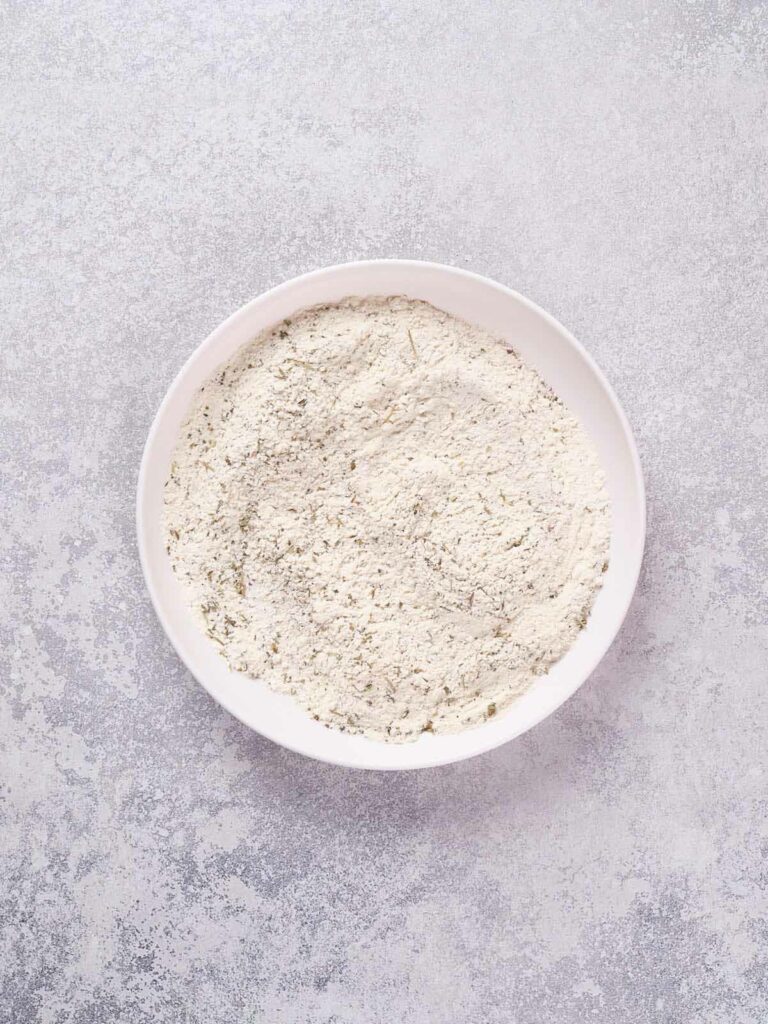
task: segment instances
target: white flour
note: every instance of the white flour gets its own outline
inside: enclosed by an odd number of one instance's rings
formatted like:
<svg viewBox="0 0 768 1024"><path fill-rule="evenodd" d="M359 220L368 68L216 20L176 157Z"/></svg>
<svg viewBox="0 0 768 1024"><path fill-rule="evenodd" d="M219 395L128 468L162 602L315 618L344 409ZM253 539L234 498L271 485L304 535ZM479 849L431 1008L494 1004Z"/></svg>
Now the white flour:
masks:
<svg viewBox="0 0 768 1024"><path fill-rule="evenodd" d="M597 455L582 428L537 375L490 335L425 303L399 298L366 298L304 311L257 338L203 388L181 433L165 495L168 553L205 628L231 666L290 694L318 720L330 726L382 740L400 741L466 728L499 713L567 651L584 625L605 570L609 543L609 507Z"/></svg>

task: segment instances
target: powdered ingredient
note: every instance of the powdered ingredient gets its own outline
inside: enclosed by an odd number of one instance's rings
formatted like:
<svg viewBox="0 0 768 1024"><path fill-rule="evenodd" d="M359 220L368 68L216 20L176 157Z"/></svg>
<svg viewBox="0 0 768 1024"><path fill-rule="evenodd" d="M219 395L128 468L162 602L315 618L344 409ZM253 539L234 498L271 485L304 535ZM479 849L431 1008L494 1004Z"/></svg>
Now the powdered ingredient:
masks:
<svg viewBox="0 0 768 1024"><path fill-rule="evenodd" d="M169 555L201 625L232 667L292 695L318 722L383 741L410 741L425 732L456 732L504 712L518 695L565 653L583 628L607 565L611 516L598 457L585 431L542 380L497 338L422 301L390 297L357 299L307 309L260 335L208 381L194 403L179 439L165 491L165 526Z"/></svg>

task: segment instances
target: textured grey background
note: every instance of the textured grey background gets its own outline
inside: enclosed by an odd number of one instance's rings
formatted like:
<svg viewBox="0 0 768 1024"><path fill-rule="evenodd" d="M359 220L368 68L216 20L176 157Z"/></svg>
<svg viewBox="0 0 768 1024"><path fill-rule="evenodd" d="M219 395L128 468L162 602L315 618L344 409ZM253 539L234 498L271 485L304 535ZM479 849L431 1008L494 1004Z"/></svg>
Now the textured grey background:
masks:
<svg viewBox="0 0 768 1024"><path fill-rule="evenodd" d="M718 3L273 2L4 2L2 21L2 338L0 600L2 769L0 1019L11 1022L263 1022L274 1024L581 1024L585 1021L750 1024L768 1020L768 886L766 544L766 239L768 7ZM559 317L588 345L615 385L638 435L649 487L649 547L639 592L621 636L592 680L557 715L520 740L466 764L409 775L358 774L297 758L250 733L217 708L179 664L153 615L137 562L132 510L140 452L154 412L177 368L206 334L246 299L289 276L332 262L367 256L409 256L465 265L516 287Z"/></svg>

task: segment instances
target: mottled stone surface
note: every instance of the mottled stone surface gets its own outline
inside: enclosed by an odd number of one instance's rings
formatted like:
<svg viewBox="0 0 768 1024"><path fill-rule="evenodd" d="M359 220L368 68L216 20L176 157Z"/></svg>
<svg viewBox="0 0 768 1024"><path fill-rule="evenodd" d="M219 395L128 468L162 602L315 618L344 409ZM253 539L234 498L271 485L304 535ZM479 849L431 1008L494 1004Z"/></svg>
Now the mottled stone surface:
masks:
<svg viewBox="0 0 768 1024"><path fill-rule="evenodd" d="M266 1022L270 1024L646 1024L757 1024L768 1019L766 499L767 6L736 3L338 2L4 2L0 75L2 300L0 450L1 1017L6 1022ZM473 268L518 288L558 316L586 343L613 381L637 431L649 488L649 543L641 585L623 632L598 672L559 713L519 741L467 764L415 774L365 774L323 766L287 753L240 726L209 699L176 659L152 612L137 561L132 507L141 448L157 404L182 361L213 327L249 297L297 272L346 259L381 255L426 258Z"/></svg>

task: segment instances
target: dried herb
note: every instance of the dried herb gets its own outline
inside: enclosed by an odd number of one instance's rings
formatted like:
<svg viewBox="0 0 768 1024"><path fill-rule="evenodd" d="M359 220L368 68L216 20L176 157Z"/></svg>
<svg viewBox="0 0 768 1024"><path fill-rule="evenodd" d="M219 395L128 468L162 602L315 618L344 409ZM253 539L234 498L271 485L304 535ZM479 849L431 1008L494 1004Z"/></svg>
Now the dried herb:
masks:
<svg viewBox="0 0 768 1024"><path fill-rule="evenodd" d="M408 329L407 332L408 337L413 354L416 361L419 361L419 355L414 342L412 334L410 329Z"/></svg>

